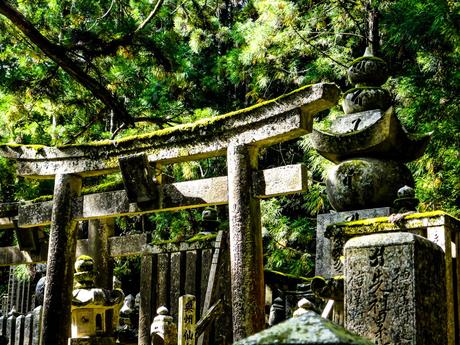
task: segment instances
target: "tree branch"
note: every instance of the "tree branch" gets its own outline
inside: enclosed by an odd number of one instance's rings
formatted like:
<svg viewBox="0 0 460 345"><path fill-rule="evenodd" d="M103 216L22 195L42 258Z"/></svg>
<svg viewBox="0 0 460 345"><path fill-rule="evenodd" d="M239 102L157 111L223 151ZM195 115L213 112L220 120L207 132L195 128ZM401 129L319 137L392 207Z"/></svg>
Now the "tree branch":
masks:
<svg viewBox="0 0 460 345"><path fill-rule="evenodd" d="M337 60L333 58L332 57L316 47L309 41L304 38L294 27L292 27L294 31L300 38L303 41L314 49L322 55L329 59L335 63L347 69L349 68L344 64Z"/></svg>
<svg viewBox="0 0 460 345"><path fill-rule="evenodd" d="M135 31L134 33L136 33L142 30L151 20L156 14L162 5L163 4L163 0L157 0L157 2L154 8L148 16Z"/></svg>
<svg viewBox="0 0 460 345"><path fill-rule="evenodd" d="M119 100L99 82L84 71L75 60L68 57L66 50L62 47L51 42L38 31L22 14L12 7L6 1L0 0L0 13L10 20L14 25L18 29L47 56L57 64L75 80L87 89L91 91L93 95L109 108L113 110L116 115L118 121L130 125L134 124L132 120L123 103Z"/></svg>

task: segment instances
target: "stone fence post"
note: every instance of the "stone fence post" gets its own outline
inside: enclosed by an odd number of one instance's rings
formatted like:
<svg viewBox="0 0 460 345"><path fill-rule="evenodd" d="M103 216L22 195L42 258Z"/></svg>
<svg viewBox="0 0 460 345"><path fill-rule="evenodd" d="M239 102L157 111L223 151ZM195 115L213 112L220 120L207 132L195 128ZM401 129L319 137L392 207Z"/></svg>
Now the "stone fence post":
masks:
<svg viewBox="0 0 460 345"><path fill-rule="evenodd" d="M6 333L6 337L10 339L9 345L15 345L15 341L16 325L16 319L17 317L13 315L12 315L8 317L7 322Z"/></svg>

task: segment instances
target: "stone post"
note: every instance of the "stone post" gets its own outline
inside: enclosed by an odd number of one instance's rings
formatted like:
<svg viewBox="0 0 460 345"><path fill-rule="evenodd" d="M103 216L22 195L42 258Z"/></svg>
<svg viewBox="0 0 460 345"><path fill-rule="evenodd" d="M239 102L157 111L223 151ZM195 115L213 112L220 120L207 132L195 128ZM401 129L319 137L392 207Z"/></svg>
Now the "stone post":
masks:
<svg viewBox="0 0 460 345"><path fill-rule="evenodd" d="M76 207L76 199L79 195L81 190L81 177L75 175L65 174L57 174L55 180L51 225L48 253L46 283L43 307L42 345L66 345L70 336L71 318L71 300L72 300L74 261L76 253L76 227L77 223L73 218L73 213Z"/></svg>
<svg viewBox="0 0 460 345"><path fill-rule="evenodd" d="M15 339L14 343L17 345L23 345L24 337L24 332L25 316L23 315L21 315L17 317L16 322L16 328Z"/></svg>
<svg viewBox="0 0 460 345"><path fill-rule="evenodd" d="M9 340L9 345L15 345L15 341L16 321L16 316L12 315L8 317L7 321L6 336Z"/></svg>
<svg viewBox="0 0 460 345"><path fill-rule="evenodd" d="M33 312L29 312L25 317L24 334L24 345L32 345L33 334L33 330L34 316Z"/></svg>
<svg viewBox="0 0 460 345"><path fill-rule="evenodd" d="M397 233L375 234L350 239L345 246L345 327L351 331L369 338L377 344L448 345L447 327L446 287L444 254L441 248L423 237L410 233L395 232Z"/></svg>
<svg viewBox="0 0 460 345"><path fill-rule="evenodd" d="M196 345L196 300L195 296L191 295L184 295L179 298L178 321L178 345Z"/></svg>
<svg viewBox="0 0 460 345"><path fill-rule="evenodd" d="M32 341L31 345L40 345L40 337L41 333L42 317L43 313L42 312L42 306L38 306L32 311L33 315L33 322Z"/></svg>
<svg viewBox="0 0 460 345"><path fill-rule="evenodd" d="M88 231L89 255L93 258L97 272L95 283L95 286L105 289L111 290L113 282L113 263L109 253L109 238L114 235L114 218L109 218L107 219L96 219L88 221Z"/></svg>
<svg viewBox="0 0 460 345"><path fill-rule="evenodd" d="M232 144L227 148L228 182L228 194L229 202L231 279L233 330L234 341L244 338L263 329L264 325L264 293L263 256L260 213L260 201L254 197L252 189L252 172L257 166L257 154L251 151L248 146Z"/></svg>

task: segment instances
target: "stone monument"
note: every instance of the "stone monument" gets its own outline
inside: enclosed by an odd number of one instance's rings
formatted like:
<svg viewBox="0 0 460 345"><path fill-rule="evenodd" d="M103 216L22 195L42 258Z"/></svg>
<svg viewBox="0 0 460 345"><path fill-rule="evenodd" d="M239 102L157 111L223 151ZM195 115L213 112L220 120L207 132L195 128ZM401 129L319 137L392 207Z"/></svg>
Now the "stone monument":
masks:
<svg viewBox="0 0 460 345"><path fill-rule="evenodd" d="M345 246L345 327L351 331L371 339L378 345L391 344L406 345L448 345L446 294L446 281L444 255L442 248L423 237L408 232L396 232L383 234L374 234L352 238Z"/></svg>
<svg viewBox="0 0 460 345"><path fill-rule="evenodd" d="M404 186L414 187L414 181L410 172L404 164L421 157L430 139L429 133L418 138L408 133L397 118L392 107L390 93L381 87L388 77L386 63L381 59L373 56L366 51L365 55L352 63L348 71L349 81L356 86L345 93L342 104L345 114L332 121L329 131L312 130L311 139L314 147L320 155L337 164L329 171L326 185L329 201L336 211L345 211L392 206L398 190Z"/></svg>
<svg viewBox="0 0 460 345"><path fill-rule="evenodd" d="M93 259L88 256L81 256L76 259L75 268L76 272L74 276L75 288L73 291L72 306L72 318L71 337L69 340L69 345L95 345L110 345L115 344L115 339L113 333L118 323L118 317L119 309L123 300L123 293L119 290L111 290L96 288L94 282L96 274Z"/></svg>

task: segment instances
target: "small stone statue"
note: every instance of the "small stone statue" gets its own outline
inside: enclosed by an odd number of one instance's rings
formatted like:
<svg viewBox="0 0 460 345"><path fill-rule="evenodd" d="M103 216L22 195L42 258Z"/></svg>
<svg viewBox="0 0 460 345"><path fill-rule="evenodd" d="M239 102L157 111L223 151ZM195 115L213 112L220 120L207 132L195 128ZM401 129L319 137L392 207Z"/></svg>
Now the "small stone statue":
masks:
<svg viewBox="0 0 460 345"><path fill-rule="evenodd" d="M169 313L168 308L162 306L157 309L157 315L154 319L152 323L150 332L151 336L151 345L172 345L177 343L177 329L172 317L168 315Z"/></svg>
<svg viewBox="0 0 460 345"><path fill-rule="evenodd" d="M402 187L397 191L397 197L393 203L393 207L397 213L402 213L414 211L415 212L418 205L419 201L415 196L415 189L406 185Z"/></svg>
<svg viewBox="0 0 460 345"><path fill-rule="evenodd" d="M216 231L219 225L219 223L216 209L212 207L207 207L202 213L202 221L203 233L211 233Z"/></svg>
<svg viewBox="0 0 460 345"><path fill-rule="evenodd" d="M272 326L277 324L285 320L286 313L285 309L285 305L283 300L281 297L277 297L273 302L273 303L270 308L269 320L268 321L269 325Z"/></svg>
<svg viewBox="0 0 460 345"><path fill-rule="evenodd" d="M136 342L138 335L139 304L136 305L137 296L141 296L137 293L136 299L131 293L125 297L122 308L120 310L120 323L119 327L117 331L118 335L118 340L123 343L125 342L127 343Z"/></svg>

